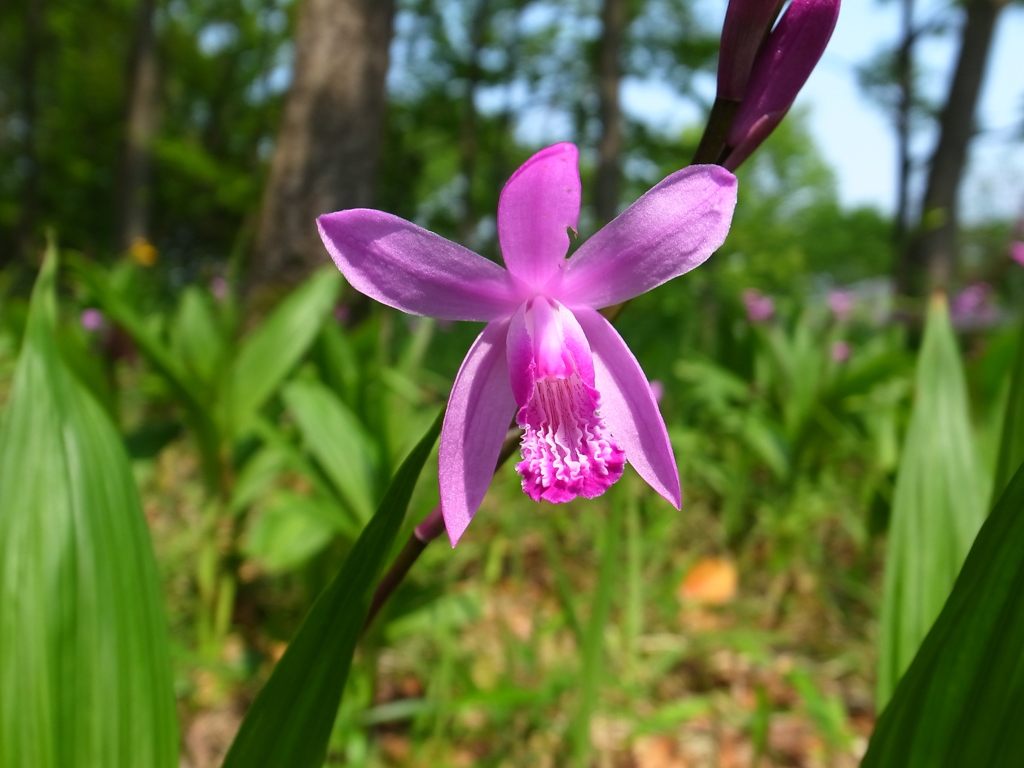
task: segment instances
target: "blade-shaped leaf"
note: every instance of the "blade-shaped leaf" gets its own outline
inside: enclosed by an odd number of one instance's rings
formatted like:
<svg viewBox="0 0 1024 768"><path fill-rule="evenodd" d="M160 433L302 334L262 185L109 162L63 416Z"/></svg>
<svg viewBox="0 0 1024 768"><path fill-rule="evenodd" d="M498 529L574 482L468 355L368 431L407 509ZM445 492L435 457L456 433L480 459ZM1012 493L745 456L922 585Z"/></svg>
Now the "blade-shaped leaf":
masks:
<svg viewBox="0 0 1024 768"><path fill-rule="evenodd" d="M54 340L56 253L51 250L38 280L11 397L0 433L0 764L7 768L170 768L177 765L178 736L165 623L155 561L134 481L121 440L103 410L61 361Z"/></svg>
<svg viewBox="0 0 1024 768"><path fill-rule="evenodd" d="M942 607L984 516L985 493L971 433L966 386L956 341L944 299L936 298L930 306L924 339L917 364L915 400L896 480L886 564L882 611L877 699L882 708Z"/></svg>
<svg viewBox="0 0 1024 768"><path fill-rule="evenodd" d="M316 273L287 297L254 332L243 341L231 369L227 395L233 429L237 431L247 427L249 419L273 393L303 356L316 337L324 321L334 306L341 286L341 275L331 266Z"/></svg>
<svg viewBox="0 0 1024 768"><path fill-rule="evenodd" d="M1007 402L993 492L993 500L997 499L1005 488L1010 479L1024 460L1024 326L1019 334L1016 358L1011 376L1010 389Z"/></svg>
<svg viewBox="0 0 1024 768"><path fill-rule="evenodd" d="M182 293L173 322L173 344L176 355L184 364L194 379L209 388L218 375L225 351L225 339L217 320L210 296L195 286L188 286Z"/></svg>
<svg viewBox="0 0 1024 768"><path fill-rule="evenodd" d="M372 590L401 525L416 482L440 431L440 417L401 465L377 511L351 550L341 570L315 602L272 675L252 705L225 760L223 768L321 768L356 644L368 611Z"/></svg>
<svg viewBox="0 0 1024 768"><path fill-rule="evenodd" d="M1024 612L1021 596L1024 591L1024 467L1019 469L978 534L949 597L878 722L861 768L931 768L996 767L1020 765L1024 753L1024 731L1020 721L1024 704Z"/></svg>
<svg viewBox="0 0 1024 768"><path fill-rule="evenodd" d="M356 417L331 391L316 381L294 381L283 390L284 400L297 421L304 441L351 509L361 521L367 520L372 513L374 500L373 483L375 472L372 456L373 447Z"/></svg>

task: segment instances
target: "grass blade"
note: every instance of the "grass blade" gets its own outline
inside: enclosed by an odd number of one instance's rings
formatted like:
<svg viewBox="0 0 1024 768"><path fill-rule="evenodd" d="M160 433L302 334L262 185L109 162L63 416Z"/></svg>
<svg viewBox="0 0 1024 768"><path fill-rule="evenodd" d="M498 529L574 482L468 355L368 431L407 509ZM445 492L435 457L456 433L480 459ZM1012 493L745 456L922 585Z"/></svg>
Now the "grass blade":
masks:
<svg viewBox="0 0 1024 768"><path fill-rule="evenodd" d="M897 477L892 512L883 597L877 699L881 710L941 609L984 517L985 491L973 444L965 380L956 341L944 299L936 298L930 306L924 339L917 364L915 400Z"/></svg>
<svg viewBox="0 0 1024 768"><path fill-rule="evenodd" d="M629 480L619 485L615 494L611 499L608 516L603 527L598 580L592 603L591 613L583 638L581 678L579 686L578 708L571 728L571 735L573 743L574 765L588 766L591 748L590 726L593 709L599 694L601 678L607 674L607 667L604 661L604 634L611 610L613 591L618 584L619 558L623 524L623 515L627 501L625 497L632 485Z"/></svg>
<svg viewBox="0 0 1024 768"><path fill-rule="evenodd" d="M377 511L355 544L341 570L315 602L272 675L252 705L225 760L223 768L318 768L323 764L332 727L351 665L352 657L369 608L371 593L402 523L418 477L440 432L440 416L399 468Z"/></svg>
<svg viewBox="0 0 1024 768"><path fill-rule="evenodd" d="M165 623L156 567L138 495L120 437L103 410L61 361L54 340L56 252L51 246L34 292L26 334L4 423L0 431L0 764L7 768L169 768L177 765L178 736Z"/></svg>

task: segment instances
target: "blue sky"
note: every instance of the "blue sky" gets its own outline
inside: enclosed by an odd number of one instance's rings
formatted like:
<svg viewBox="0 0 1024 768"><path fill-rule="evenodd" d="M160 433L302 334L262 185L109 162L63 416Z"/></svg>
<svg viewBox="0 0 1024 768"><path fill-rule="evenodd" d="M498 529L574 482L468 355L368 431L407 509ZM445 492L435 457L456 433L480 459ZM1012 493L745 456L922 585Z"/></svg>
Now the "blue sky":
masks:
<svg viewBox="0 0 1024 768"><path fill-rule="evenodd" d="M838 172L843 200L852 203L869 202L891 211L895 195L895 148L892 131L881 112L864 100L856 84L855 67L881 47L894 41L896 35L898 3L873 0L846 0L830 47L797 102L810 108L813 131L825 155ZM963 190L964 213L973 219L990 215L1015 215L1024 204L1024 140L1020 130L1024 120L1024 11L1011 7L1002 15L980 103L979 124L985 131L972 146L970 171ZM921 50L922 67L929 75L924 83L937 100L945 93L956 44L951 38L927 43ZM926 157L935 141L934 131L920 137L918 155ZM924 3L923 15L933 12L938 3Z"/></svg>
<svg viewBox="0 0 1024 768"><path fill-rule="evenodd" d="M809 111L811 129L823 154L837 173L841 198L848 205L868 204L892 212L895 196L895 144L892 130L881 110L865 98L857 85L856 68L897 38L899 4L893 0L844 0L837 27L826 53L795 104ZM1010 7L1002 15L980 104L979 125L988 130L973 143L969 171L962 198L965 216L974 220L991 216L1015 216L1024 206L1024 141L1020 130L1024 120L1024 10ZM672 96L668 89L656 83L631 81L624 86L623 101L628 112L673 131L694 119L693 109ZM921 69L927 74L923 86L941 103L955 53L955 36L927 41L920 49ZM706 0L703 11L710 25L719 26L725 10L725 0ZM926 159L935 140L934 131L921 132L916 147L918 156ZM922 19L943 6L932 0L920 4Z"/></svg>

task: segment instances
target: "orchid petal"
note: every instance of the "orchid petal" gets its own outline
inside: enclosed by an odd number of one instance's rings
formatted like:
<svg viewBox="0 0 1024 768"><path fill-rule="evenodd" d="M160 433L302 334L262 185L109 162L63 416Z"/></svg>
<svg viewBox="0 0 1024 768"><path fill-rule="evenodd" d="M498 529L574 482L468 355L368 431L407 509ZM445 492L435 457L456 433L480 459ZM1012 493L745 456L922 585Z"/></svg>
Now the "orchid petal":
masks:
<svg viewBox="0 0 1024 768"><path fill-rule="evenodd" d="M627 460L650 486L677 508L681 508L681 491L678 470L667 431L653 392L641 367L621 337L604 317L592 309L579 309L575 313L590 343L594 358L597 389L601 396L601 415L607 424L615 441L624 451Z"/></svg>
<svg viewBox="0 0 1024 768"><path fill-rule="evenodd" d="M578 169L578 150L572 143L560 143L537 152L515 172L503 189L498 203L497 226L503 259L510 272L531 288L541 288L556 274L566 255L570 244L567 228L577 228L581 199L581 184Z"/></svg>
<svg viewBox="0 0 1024 768"><path fill-rule="evenodd" d="M503 443L516 408L509 382L509 374L506 358L505 341L509 325L508 320L488 324L469 350L453 385L441 433L439 452L439 480L442 512L452 547L457 543L482 502L492 478Z"/></svg>
<svg viewBox="0 0 1024 768"><path fill-rule="evenodd" d="M595 380L594 367L589 343L574 314L559 303L543 297L539 297L522 305L511 320L507 340L507 356L513 393L518 406L525 406L533 396L536 379L550 376L566 377L575 372L587 386L593 387Z"/></svg>
<svg viewBox="0 0 1024 768"><path fill-rule="evenodd" d="M673 173L645 194L619 216L583 244L565 264L564 279L553 295L572 309L579 307L602 308L630 299L699 266L723 243L728 232L736 202L736 179L731 173L715 165L698 165Z"/></svg>
<svg viewBox="0 0 1024 768"><path fill-rule="evenodd" d="M324 244L341 272L355 289L382 303L409 313L453 320L489 321L509 316L518 304L510 277L501 267L463 247L391 214L369 209L353 209L319 216L317 223Z"/></svg>

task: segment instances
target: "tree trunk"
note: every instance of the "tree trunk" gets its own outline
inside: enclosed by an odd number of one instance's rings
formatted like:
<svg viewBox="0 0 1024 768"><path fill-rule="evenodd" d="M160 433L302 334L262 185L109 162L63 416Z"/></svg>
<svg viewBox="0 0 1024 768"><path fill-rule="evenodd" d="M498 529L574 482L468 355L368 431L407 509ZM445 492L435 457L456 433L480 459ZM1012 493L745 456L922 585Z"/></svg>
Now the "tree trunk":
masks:
<svg viewBox="0 0 1024 768"><path fill-rule="evenodd" d="M598 68L600 103L599 110L602 132L598 147L598 162L595 192L595 209L599 227L617 216L621 183L622 117L619 91L622 73L621 54L626 18L625 0L604 0L602 10L603 29L598 52Z"/></svg>
<svg viewBox="0 0 1024 768"><path fill-rule="evenodd" d="M149 235L149 195L152 142L156 131L159 101L154 23L155 0L139 0L134 40L129 65L128 103L126 113L126 130L120 165L118 184L118 200L116 244L120 251L128 250L136 240L147 240Z"/></svg>
<svg viewBox="0 0 1024 768"><path fill-rule="evenodd" d="M382 139L385 102L385 84L395 7L394 0L304 0L300 10L296 38L297 58L263 200L247 291L252 298L293 285L329 260L314 223L317 215L342 209L371 206L375 199L377 164Z"/></svg>
<svg viewBox="0 0 1024 768"><path fill-rule="evenodd" d="M26 9L24 46L22 61L22 112L24 123L24 136L22 146L22 156L25 172L21 193L21 204L17 228L17 246L22 258L29 262L38 243L36 229L39 205L39 166L37 134L38 60L41 47L44 13L43 0L27 0ZM3 252L0 256L0 267L5 266L11 255Z"/></svg>
<svg viewBox="0 0 1024 768"><path fill-rule="evenodd" d="M909 191L909 182L912 169L912 160L910 152L910 141L912 113L915 96L914 89L914 62L913 51L916 38L914 27L914 0L901 0L901 40L896 59L896 78L899 91L896 119L898 175L897 182L897 204L894 222L893 239L897 249L904 249L908 223Z"/></svg>
<svg viewBox="0 0 1024 768"><path fill-rule="evenodd" d="M473 180L475 175L477 154L477 114L475 100L481 76L480 56L483 47L489 12L489 0L477 0L472 15L470 26L470 45L469 56L466 66L466 86L460 134L460 170L464 183L462 206L459 218L459 236L462 244L472 249L476 249L475 236L477 217L473 195Z"/></svg>
<svg viewBox="0 0 1024 768"><path fill-rule="evenodd" d="M996 22L1006 0L970 0L966 5L966 15L958 58L944 109L940 117L939 138L929 166L929 173L921 209L921 220L906 249L897 287L902 294L913 297L922 297L931 291L948 288L956 267L958 191L966 162L968 146L974 132L974 118Z"/></svg>

